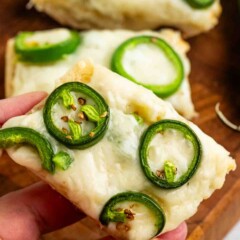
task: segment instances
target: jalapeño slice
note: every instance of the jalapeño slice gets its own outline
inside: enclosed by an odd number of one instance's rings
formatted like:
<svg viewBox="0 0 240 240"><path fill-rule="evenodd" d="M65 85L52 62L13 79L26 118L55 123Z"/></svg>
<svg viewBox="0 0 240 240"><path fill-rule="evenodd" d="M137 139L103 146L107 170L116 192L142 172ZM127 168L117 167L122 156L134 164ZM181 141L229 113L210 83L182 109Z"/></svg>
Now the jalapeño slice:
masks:
<svg viewBox="0 0 240 240"><path fill-rule="evenodd" d="M165 215L162 209L157 202L147 195L142 193L136 192L124 192L118 194L114 196L106 203L101 212L99 219L102 224L108 226L111 222L116 223L116 229L123 229L127 231L131 231L131 227L134 227L134 221L136 218L136 225L140 225L139 224L141 220L146 221L151 229L149 232L148 225L144 224L145 232L147 231L148 236L144 236L148 239L152 239L155 236L159 234L163 229L165 224ZM144 214L144 210L149 212L150 215L146 218Z"/></svg>
<svg viewBox="0 0 240 240"><path fill-rule="evenodd" d="M181 85L184 78L184 67L182 62L180 58L173 48L165 41L163 39L151 36L138 36L127 40L118 47L115 51L112 57L111 65L111 69L117 73L136 83L141 85L147 88L153 92L160 97L165 98L170 96L178 90ZM124 58L126 53L131 50L135 48L139 45L143 45L145 44L153 45L160 49L173 68L175 72L173 79L170 79L170 83L165 83L149 84L141 82L129 73L124 66ZM149 68L147 71L151 71Z"/></svg>
<svg viewBox="0 0 240 240"><path fill-rule="evenodd" d="M34 38L35 35L39 33L36 32L22 32L17 35L15 39L15 50L19 57L20 61L38 63L42 63L54 61L61 59L64 55L69 54L75 51L81 41L79 33L75 31L65 30L46 31L40 33L43 37L45 33L46 34L52 34L51 38L49 35L45 38L49 40L42 39L40 40ZM62 39L58 40L58 36L57 33L54 39L53 34L58 31L64 31L66 36Z"/></svg>
<svg viewBox="0 0 240 240"><path fill-rule="evenodd" d="M83 149L91 146L97 143L104 135L107 129L110 114L108 106L103 98L93 89L85 84L78 82L70 82L62 85L53 91L47 100L43 112L43 116L46 128L52 136L65 145L70 148Z"/></svg>
<svg viewBox="0 0 240 240"><path fill-rule="evenodd" d="M162 120L151 125L145 132L142 137L140 145L139 152L140 160L143 171L147 178L154 184L162 188L169 189L176 188L181 186L187 182L193 175L196 171L198 167L201 160L202 150L200 141L197 136L194 132L189 126L182 122L174 120ZM187 169L176 178L177 172L178 171L176 162L179 158L178 155L175 163L170 159L166 159L163 164L163 168L159 170L155 171L151 168L149 160L149 147L154 137L160 134L163 138L165 132L170 130L181 134L181 138L179 141L183 140L192 147L193 151L193 156L190 156L190 162L187 167ZM173 151L175 149L168 148L169 151ZM172 137L177 134L171 133ZM183 163L186 165L186 162Z"/></svg>
<svg viewBox="0 0 240 240"><path fill-rule="evenodd" d="M0 148L8 148L13 146L17 144L22 144L26 143L36 148L38 152L42 162L42 167L46 170L52 173L54 172L54 164L52 160L54 153L51 145L47 139L42 135L36 131L32 129L23 127L14 127L10 128L0 129Z"/></svg>
<svg viewBox="0 0 240 240"><path fill-rule="evenodd" d="M192 8L199 9L204 9L209 7L213 4L215 0L183 0L186 1Z"/></svg>

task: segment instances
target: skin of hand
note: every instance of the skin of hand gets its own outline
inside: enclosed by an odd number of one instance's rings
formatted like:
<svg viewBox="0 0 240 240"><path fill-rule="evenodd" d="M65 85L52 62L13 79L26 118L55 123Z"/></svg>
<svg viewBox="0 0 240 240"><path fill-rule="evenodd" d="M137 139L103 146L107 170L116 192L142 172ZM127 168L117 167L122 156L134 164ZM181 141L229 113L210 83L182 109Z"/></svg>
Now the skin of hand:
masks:
<svg viewBox="0 0 240 240"><path fill-rule="evenodd" d="M77 221L86 216L78 210L67 200L45 183L39 182L23 189L5 195L0 198L0 240L35 240L39 239L41 235L61 228ZM0 126L11 117L22 115L26 113L47 96L47 94L43 92L34 92L7 99L0 100ZM170 232L163 234L154 240L185 240L187 233L187 227L185 223L182 223L178 228ZM107 237L101 240L113 240L113 237Z"/></svg>

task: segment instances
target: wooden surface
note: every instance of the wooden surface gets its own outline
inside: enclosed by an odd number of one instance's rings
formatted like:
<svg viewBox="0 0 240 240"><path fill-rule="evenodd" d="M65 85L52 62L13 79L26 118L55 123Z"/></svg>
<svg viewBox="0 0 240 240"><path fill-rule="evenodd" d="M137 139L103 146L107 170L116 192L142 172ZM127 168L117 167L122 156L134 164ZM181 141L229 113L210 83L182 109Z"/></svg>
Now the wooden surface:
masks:
<svg viewBox="0 0 240 240"><path fill-rule="evenodd" d="M225 147L237 161L238 165L240 162L240 133L231 130L226 127L221 122L216 116L214 109L216 103L221 102L221 108L228 117L235 123L240 124L240 15L238 11L236 0L223 0L224 12L219 25L212 31L189 40L192 47L189 56L192 62L192 72L190 78L194 103L199 114L198 118L193 121L204 131ZM188 221L189 235L189 240L220 240L240 217L240 167L237 170L229 175L223 188L215 192L211 198L205 201L200 205L198 213ZM27 2L26 0L1 0L0 5L0 94L0 98L4 98L4 60L5 46L7 39L13 36L20 30L36 30L57 27L60 26L44 14L37 13L35 10L26 10L25 6ZM0 196L9 192L27 186L38 179L15 164L5 155L0 162Z"/></svg>

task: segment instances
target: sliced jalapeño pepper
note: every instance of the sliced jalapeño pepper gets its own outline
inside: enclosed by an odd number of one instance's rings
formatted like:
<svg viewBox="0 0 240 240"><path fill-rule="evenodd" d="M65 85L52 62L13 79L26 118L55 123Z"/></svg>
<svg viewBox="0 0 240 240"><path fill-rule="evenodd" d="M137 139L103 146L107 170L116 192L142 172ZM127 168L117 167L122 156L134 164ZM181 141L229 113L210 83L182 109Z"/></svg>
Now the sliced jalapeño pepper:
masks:
<svg viewBox="0 0 240 240"><path fill-rule="evenodd" d="M201 159L202 151L201 145L200 141L197 136L191 128L184 123L179 121L173 120L162 120L151 125L145 132L142 137L140 146L139 151L140 160L143 171L148 179L153 183L161 188L170 189L179 187L186 183L193 175L196 171L199 165ZM149 161L149 147L151 142L156 135L159 134L163 135L166 130L172 130L179 131L183 135L182 137L187 140L187 143L192 145L193 151L193 156L186 171L184 172L176 179L178 169L172 161L168 159L164 162L162 170L158 170L155 172L151 169Z"/></svg>
<svg viewBox="0 0 240 240"><path fill-rule="evenodd" d="M38 42L37 40L31 39L35 33L33 32L22 32L17 35L15 39L15 50L18 55L20 60L26 62L41 63L55 61L61 59L65 55L74 52L80 43L80 37L79 33L75 31L65 30L69 35L66 39L57 42L51 43L51 41L44 41ZM58 38L57 34L55 38Z"/></svg>
<svg viewBox="0 0 240 240"><path fill-rule="evenodd" d="M165 98L170 96L176 92L179 88L184 78L184 67L182 61L178 55L171 46L162 39L156 37L150 36L138 36L133 38L129 39L120 45L115 51L112 57L111 65L111 69L117 73L136 83L141 85L147 88L153 92L160 97ZM134 48L141 44L152 44L158 47L164 54L173 67L176 73L175 78L171 80L169 84L145 84L139 81L133 76L128 73L124 66L123 60L125 55L127 51Z"/></svg>
<svg viewBox="0 0 240 240"><path fill-rule="evenodd" d="M23 127L14 127L10 128L0 129L0 148L8 148L13 146L17 144L21 144L26 143L36 148L42 161L42 167L46 170L52 173L54 172L54 164L52 160L54 153L51 145L47 139L42 135L36 131L32 129Z"/></svg>
<svg viewBox="0 0 240 240"><path fill-rule="evenodd" d="M109 108L105 101L95 90L84 84L79 82L70 82L62 85L53 91L47 100L43 112L43 116L46 127L50 134L63 144L70 148L83 149L91 146L97 143L104 135L107 129L109 118Z"/></svg>
<svg viewBox="0 0 240 240"><path fill-rule="evenodd" d="M65 152L61 151L54 155L54 156L52 160L54 163L56 168L63 170L67 170L70 166L73 161L73 160L69 154Z"/></svg>
<svg viewBox="0 0 240 240"><path fill-rule="evenodd" d="M214 2L216 0L184 0L193 8L198 9L202 9L210 7Z"/></svg>
<svg viewBox="0 0 240 240"><path fill-rule="evenodd" d="M106 203L101 212L99 219L102 224L107 226L109 223L113 222L117 223L122 223L126 224L125 226L125 230L130 230L127 224L142 215L144 213L137 210L138 205L141 207L145 207L151 214L153 217L153 223L150 225L155 227L148 237L148 239L152 239L155 236L159 234L163 230L165 223L165 215L162 209L157 202L147 195L142 193L136 192L124 192L118 194L114 196ZM150 221L150 218L146 218L146 216L143 216L143 221ZM139 219L136 219L138 222L139 225ZM146 228L146 224L144 227Z"/></svg>

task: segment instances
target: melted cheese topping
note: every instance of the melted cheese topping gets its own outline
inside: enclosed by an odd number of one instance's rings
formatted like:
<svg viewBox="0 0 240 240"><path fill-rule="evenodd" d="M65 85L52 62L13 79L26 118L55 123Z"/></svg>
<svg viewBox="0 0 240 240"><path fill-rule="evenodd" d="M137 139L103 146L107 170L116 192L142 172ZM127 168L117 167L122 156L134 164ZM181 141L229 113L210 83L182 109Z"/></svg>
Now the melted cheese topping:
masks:
<svg viewBox="0 0 240 240"><path fill-rule="evenodd" d="M34 32L34 34L26 39L26 44L37 43L40 45L49 44L55 44L66 40L70 37L70 33L69 30L65 29L53 29L55 30L39 31Z"/></svg>
<svg viewBox="0 0 240 240"><path fill-rule="evenodd" d="M124 68L128 74L134 78L138 82L144 84L161 85L165 85L170 83L174 80L176 76L176 72L174 67L166 56L160 48L152 44L139 44L132 49L128 49L123 56L123 64Z"/></svg>
<svg viewBox="0 0 240 240"><path fill-rule="evenodd" d="M178 180L188 169L191 163L194 153L193 144L185 138L181 132L173 129L165 130L163 134L159 134L155 135L151 142L149 146L148 159L149 165L152 171L155 173L159 170L163 170L165 161L169 161L175 165L177 169L177 173L174 180Z"/></svg>
<svg viewBox="0 0 240 240"><path fill-rule="evenodd" d="M42 91L51 92L54 88L54 81L58 79L63 75L75 64L80 60L88 58L93 60L93 61L109 68L113 52L121 43L130 38L135 36L144 35L159 37L163 39L171 45L178 54L183 62L185 71L185 77L178 91L168 98L166 100L173 104L174 108L184 116L191 119L195 114L194 108L190 94L190 87L188 81L188 75L190 71L190 65L188 60L186 57L186 52L189 48L186 42L182 40L179 33L171 30L163 30L159 32L148 31L138 32L119 30L117 31L91 31L81 33L83 41L75 52L65 57L65 59L53 63L40 65L34 64L28 64L21 62L16 62L13 79L13 95L17 95L28 92L42 90ZM142 49L137 48L135 52L130 52L130 60L126 62L125 58L125 67L144 82L155 82L156 75L159 81L167 82L174 77L174 70L168 60L165 58L160 50L150 47L138 46ZM131 61L137 58L140 54L143 61L143 55L138 49L145 52L143 53L150 57L144 60L144 67L141 63L133 67ZM36 35L41 39L41 34Z"/></svg>

